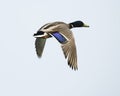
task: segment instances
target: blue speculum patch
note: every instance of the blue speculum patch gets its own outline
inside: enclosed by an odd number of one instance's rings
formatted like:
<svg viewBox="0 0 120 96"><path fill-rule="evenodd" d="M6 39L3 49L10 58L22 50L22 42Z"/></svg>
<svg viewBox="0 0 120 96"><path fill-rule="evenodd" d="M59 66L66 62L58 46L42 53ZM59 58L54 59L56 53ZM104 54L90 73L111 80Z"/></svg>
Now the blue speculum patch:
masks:
<svg viewBox="0 0 120 96"><path fill-rule="evenodd" d="M55 32L51 34L61 43L65 43L67 40L65 37L58 32Z"/></svg>

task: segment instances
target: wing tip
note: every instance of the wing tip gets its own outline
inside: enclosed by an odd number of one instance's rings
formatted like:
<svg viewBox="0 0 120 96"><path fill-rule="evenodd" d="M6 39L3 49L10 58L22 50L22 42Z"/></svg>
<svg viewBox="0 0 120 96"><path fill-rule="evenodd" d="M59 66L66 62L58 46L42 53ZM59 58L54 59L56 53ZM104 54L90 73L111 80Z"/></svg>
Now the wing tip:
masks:
<svg viewBox="0 0 120 96"><path fill-rule="evenodd" d="M40 58L42 57L42 55L38 55L37 53L37 57Z"/></svg>
<svg viewBox="0 0 120 96"><path fill-rule="evenodd" d="M71 69L75 71L79 70L78 69L77 63L76 65L72 65L68 60L68 64Z"/></svg>

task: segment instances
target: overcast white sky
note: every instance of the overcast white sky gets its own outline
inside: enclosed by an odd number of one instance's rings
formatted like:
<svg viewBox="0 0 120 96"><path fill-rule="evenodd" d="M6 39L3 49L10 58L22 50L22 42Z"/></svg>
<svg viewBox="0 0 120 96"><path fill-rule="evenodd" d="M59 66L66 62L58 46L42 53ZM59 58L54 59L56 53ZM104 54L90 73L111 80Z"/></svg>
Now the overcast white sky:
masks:
<svg viewBox="0 0 120 96"><path fill-rule="evenodd" d="M118 0L58 0L18 0L20 1L12 0L2 0L0 3L0 39L1 48L0 53L0 96L120 96L120 1ZM77 20L81 20L86 23L90 25L90 28L84 28L72 29L75 39L77 47L78 60L78 64L79 70L75 71L71 70L67 64L60 46L54 38L48 39L44 51L42 59L37 58L35 51L34 44L35 38L33 38L33 34L44 24L49 22L58 21L63 21L67 23L72 22Z"/></svg>

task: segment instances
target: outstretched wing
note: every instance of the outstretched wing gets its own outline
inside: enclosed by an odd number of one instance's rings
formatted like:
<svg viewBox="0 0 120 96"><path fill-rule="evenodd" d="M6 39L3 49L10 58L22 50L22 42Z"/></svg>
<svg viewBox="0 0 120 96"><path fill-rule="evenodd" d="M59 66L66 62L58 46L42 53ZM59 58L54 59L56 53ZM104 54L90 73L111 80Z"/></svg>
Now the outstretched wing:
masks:
<svg viewBox="0 0 120 96"><path fill-rule="evenodd" d="M43 52L46 41L46 39L44 38L36 38L35 44L36 52L38 57L41 57Z"/></svg>
<svg viewBox="0 0 120 96"><path fill-rule="evenodd" d="M61 43L61 45L62 49L65 56L66 59L67 57L68 63L68 64L72 69L77 70L78 69L77 64L77 58L76 47L73 35L71 31L70 30L66 30L66 32L61 32L63 33L55 32L51 34ZM68 31L70 32L67 32Z"/></svg>

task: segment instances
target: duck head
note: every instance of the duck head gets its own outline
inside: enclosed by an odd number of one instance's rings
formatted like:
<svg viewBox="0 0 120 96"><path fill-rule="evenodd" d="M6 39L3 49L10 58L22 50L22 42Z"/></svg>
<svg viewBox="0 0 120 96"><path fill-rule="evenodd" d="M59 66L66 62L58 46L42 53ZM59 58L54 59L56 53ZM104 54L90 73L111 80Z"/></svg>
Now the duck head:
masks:
<svg viewBox="0 0 120 96"><path fill-rule="evenodd" d="M70 27L70 28L79 27L88 27L90 26L85 24L81 21L74 21L76 22L69 23Z"/></svg>

